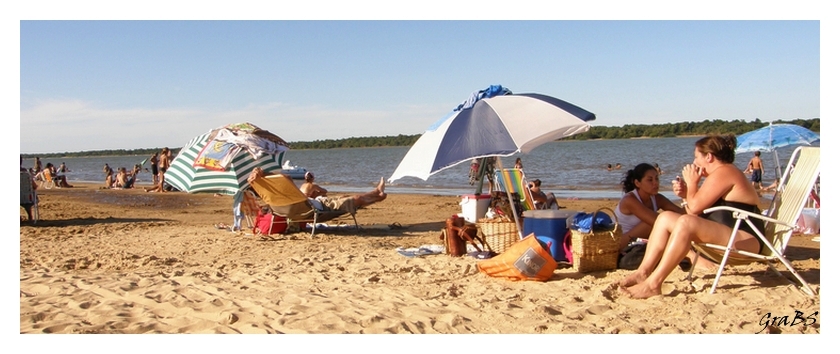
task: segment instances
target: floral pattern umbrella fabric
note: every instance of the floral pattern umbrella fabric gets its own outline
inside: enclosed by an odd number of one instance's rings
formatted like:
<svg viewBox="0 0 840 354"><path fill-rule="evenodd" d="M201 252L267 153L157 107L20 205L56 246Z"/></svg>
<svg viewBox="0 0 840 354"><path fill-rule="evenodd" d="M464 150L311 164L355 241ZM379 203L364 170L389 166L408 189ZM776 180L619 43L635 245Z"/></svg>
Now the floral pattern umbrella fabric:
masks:
<svg viewBox="0 0 840 354"><path fill-rule="evenodd" d="M256 167L260 167L267 172L282 172L282 161L284 153L288 150L288 144L281 138L250 123L236 123L217 128L191 139L181 150L165 173L165 182L182 191L193 193L218 193L232 195L246 187L248 175Z"/></svg>

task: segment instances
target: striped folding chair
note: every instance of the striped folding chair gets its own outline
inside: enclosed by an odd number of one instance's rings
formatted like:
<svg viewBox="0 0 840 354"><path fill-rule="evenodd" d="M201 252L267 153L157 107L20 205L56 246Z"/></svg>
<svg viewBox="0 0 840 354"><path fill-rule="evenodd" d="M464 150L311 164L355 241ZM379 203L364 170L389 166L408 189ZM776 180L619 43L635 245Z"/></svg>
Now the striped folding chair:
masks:
<svg viewBox="0 0 840 354"><path fill-rule="evenodd" d="M519 196L521 204L524 210L535 210L537 209L532 195L530 190L527 186L523 171L518 169L502 169L495 172L495 182L498 189L510 193L515 193Z"/></svg>

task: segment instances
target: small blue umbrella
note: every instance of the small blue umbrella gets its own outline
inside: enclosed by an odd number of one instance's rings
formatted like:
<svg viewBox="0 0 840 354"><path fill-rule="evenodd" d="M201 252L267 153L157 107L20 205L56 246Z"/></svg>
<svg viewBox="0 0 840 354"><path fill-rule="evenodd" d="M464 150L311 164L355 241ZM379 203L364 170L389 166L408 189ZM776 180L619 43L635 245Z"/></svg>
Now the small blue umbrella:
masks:
<svg viewBox="0 0 840 354"><path fill-rule="evenodd" d="M776 176L778 179L781 175L779 159L776 150L782 147L794 145L810 145L820 140L819 134L815 133L808 129L798 125L790 124L771 124L759 129L745 133L737 137L737 145L735 153L753 152L756 151L773 152L776 165Z"/></svg>

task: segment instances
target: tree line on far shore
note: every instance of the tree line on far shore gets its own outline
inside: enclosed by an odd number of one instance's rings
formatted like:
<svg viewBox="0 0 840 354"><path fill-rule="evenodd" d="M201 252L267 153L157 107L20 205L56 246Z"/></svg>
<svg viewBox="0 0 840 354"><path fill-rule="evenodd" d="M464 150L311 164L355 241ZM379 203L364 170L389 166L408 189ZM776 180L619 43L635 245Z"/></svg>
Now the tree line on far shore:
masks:
<svg viewBox="0 0 840 354"><path fill-rule="evenodd" d="M647 125L637 124L630 124L618 127L592 126L589 131L567 138L571 140L646 138L655 138L730 133L738 135L769 125L756 119L751 122L740 120L727 121L721 120L705 120L701 122L685 122ZM289 142L289 147L294 150L375 147L400 146L411 146L422 134L408 135L400 135L394 136L355 137L340 139L332 139L297 142ZM116 156L135 156L150 155L160 151L161 148L120 149L34 154L22 154L24 158L32 158L36 157L47 158L75 157ZM818 133L820 132L820 118L788 120L790 121L778 120L771 123L775 124L793 124L801 126ZM172 148L173 156L179 152L181 148Z"/></svg>

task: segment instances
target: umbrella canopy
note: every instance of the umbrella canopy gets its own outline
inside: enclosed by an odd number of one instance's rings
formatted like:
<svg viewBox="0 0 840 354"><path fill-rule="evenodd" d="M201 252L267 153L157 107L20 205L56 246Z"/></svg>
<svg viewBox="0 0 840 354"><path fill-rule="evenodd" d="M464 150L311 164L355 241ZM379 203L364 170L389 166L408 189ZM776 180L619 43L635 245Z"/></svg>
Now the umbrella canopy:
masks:
<svg viewBox="0 0 840 354"><path fill-rule="evenodd" d="M182 191L193 193L209 193L234 194L248 185L247 179L251 171L256 167L260 167L267 172L282 172L282 161L284 153L288 150L288 144L281 138L250 123L236 123L217 128L194 138L185 145L164 175L165 182Z"/></svg>
<svg viewBox="0 0 840 354"><path fill-rule="evenodd" d="M575 105L547 95L528 93L530 94L508 94L478 100L470 107L456 111L432 125L409 150L388 181L390 182L407 176L411 176L426 180L432 175L445 169L475 158L494 156L509 156L518 152L527 153L541 144L588 131L590 126L587 122L595 119L595 115Z"/></svg>
<svg viewBox="0 0 840 354"><path fill-rule="evenodd" d="M776 179L781 176L779 159L776 149L787 146L794 145L810 145L820 140L819 134L815 133L808 129L798 125L790 124L774 124L770 123L769 125L743 134L737 137L737 145L735 153L739 153L759 151L774 153Z"/></svg>
<svg viewBox="0 0 840 354"><path fill-rule="evenodd" d="M820 139L819 134L815 133L808 129L798 125L790 124L772 124L743 134L737 137L737 142L736 153L759 151L769 152L779 148L791 145L810 145Z"/></svg>

